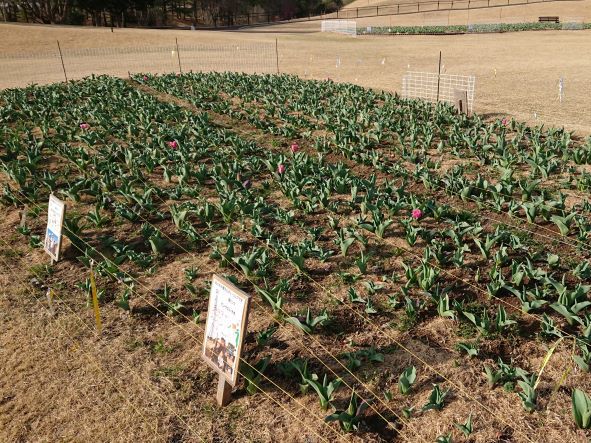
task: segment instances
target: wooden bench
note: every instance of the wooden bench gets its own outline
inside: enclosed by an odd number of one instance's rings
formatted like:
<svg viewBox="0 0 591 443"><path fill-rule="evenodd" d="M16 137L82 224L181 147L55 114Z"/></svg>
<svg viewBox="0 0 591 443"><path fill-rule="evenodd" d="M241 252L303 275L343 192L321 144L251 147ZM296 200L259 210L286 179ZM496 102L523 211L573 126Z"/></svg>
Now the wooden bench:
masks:
<svg viewBox="0 0 591 443"><path fill-rule="evenodd" d="M550 22L559 23L559 17L557 16L540 16L539 18L539 22Z"/></svg>

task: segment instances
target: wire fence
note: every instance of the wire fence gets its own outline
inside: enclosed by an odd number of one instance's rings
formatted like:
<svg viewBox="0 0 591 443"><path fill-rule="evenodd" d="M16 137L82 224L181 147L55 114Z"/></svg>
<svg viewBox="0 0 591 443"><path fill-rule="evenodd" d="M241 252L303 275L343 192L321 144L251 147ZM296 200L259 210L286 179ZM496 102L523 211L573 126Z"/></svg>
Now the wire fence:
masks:
<svg viewBox="0 0 591 443"><path fill-rule="evenodd" d="M357 33L357 22L349 20L323 20L321 23L321 32L328 32L339 33L356 37Z"/></svg>
<svg viewBox="0 0 591 443"><path fill-rule="evenodd" d="M561 26L563 30L581 30L585 29L585 21L584 17L566 17L563 19L561 19Z"/></svg>
<svg viewBox="0 0 591 443"><path fill-rule="evenodd" d="M277 60L276 45L272 43L257 43L255 44L210 44L115 48L59 49L35 52L24 52L12 54L0 54L0 87L21 87L31 84L45 84L66 80L78 79L94 74L105 74L117 76L126 76L130 73L147 72L158 74L174 72L203 71L258 73L277 73Z"/></svg>
<svg viewBox="0 0 591 443"><path fill-rule="evenodd" d="M475 77L471 76L431 73L427 72L409 72L403 77L402 92L403 98L417 98L433 102L442 101L453 103L455 102L456 93L460 91L466 91L468 102L468 111L472 114L474 103Z"/></svg>
<svg viewBox="0 0 591 443"><path fill-rule="evenodd" d="M567 1L569 0L425 0L416 2L393 2L390 4L352 8L344 8L333 13L325 14L320 16L321 19L333 18L340 19L353 19L382 16L413 14L428 12L459 10L470 10L509 6L524 5L538 3Z"/></svg>

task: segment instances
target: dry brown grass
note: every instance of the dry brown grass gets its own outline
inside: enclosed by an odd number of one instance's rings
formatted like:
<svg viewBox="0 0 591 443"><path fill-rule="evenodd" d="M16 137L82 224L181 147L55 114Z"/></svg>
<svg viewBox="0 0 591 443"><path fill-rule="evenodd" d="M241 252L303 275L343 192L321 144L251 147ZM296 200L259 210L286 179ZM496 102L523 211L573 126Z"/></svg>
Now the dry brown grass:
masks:
<svg viewBox="0 0 591 443"><path fill-rule="evenodd" d="M31 253L20 241L13 241L10 248L3 242L4 250L0 259L0 309L0 442L51 442L60 441L83 442L168 442L233 441L240 442L263 441L317 441L320 435L326 437L333 435L320 420L311 421L307 428L294 433L298 427L295 417L308 414L305 409L317 411L314 397L292 401L272 386L264 387L268 395L258 394L254 396L235 395L233 403L223 410L217 408L214 398L217 379L199 358L199 345L202 339L201 328L190 323L156 315L147 317L140 312L150 308L143 299L135 300L135 316L125 315L114 306L103 306L104 333L100 337L96 334L92 311L84 308L84 298L79 291L56 291L55 316L50 315L44 291L31 287L29 280L33 264L41 265L47 261L40 251ZM1 210L10 222L2 225L14 232L14 211ZM76 267L64 264L62 271L76 279ZM172 274L165 266L152 283ZM172 272L183 273L177 260ZM258 327L254 318L253 327Z"/></svg>

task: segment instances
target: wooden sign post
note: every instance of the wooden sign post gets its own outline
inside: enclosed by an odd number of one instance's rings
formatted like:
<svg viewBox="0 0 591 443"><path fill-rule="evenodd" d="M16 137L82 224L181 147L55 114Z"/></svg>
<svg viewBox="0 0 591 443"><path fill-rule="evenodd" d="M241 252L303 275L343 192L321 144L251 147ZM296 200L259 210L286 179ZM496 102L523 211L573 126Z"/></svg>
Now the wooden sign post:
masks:
<svg viewBox="0 0 591 443"><path fill-rule="evenodd" d="M246 334L250 297L227 280L215 274L212 280L202 353L202 357L207 364L219 374L217 394L217 400L219 407L229 404L232 388L237 381L243 341Z"/></svg>
<svg viewBox="0 0 591 443"><path fill-rule="evenodd" d="M469 115L468 102L468 93L466 90L454 89L454 102L455 108L460 112L458 113L463 113Z"/></svg>
<svg viewBox="0 0 591 443"><path fill-rule="evenodd" d="M64 202L60 200L51 193L49 200L48 211L48 218L44 243L44 250L50 255L52 262L57 262L59 259L62 240L62 231L66 208Z"/></svg>

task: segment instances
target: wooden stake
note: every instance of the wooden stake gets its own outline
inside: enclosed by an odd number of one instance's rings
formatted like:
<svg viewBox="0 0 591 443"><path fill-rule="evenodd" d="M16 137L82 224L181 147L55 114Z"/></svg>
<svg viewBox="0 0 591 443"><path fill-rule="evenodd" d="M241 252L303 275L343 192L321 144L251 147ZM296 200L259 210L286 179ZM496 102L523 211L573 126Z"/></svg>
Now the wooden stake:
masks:
<svg viewBox="0 0 591 443"><path fill-rule="evenodd" d="M68 80L65 67L63 56L60 44L58 39L57 44L60 56L62 66L66 84L68 81Z"/></svg>
<svg viewBox="0 0 591 443"><path fill-rule="evenodd" d="M276 64L277 74L281 73L280 72L279 67L279 57L278 44L278 40L276 37L276 48L275 46L276 52Z"/></svg>
<svg viewBox="0 0 591 443"><path fill-rule="evenodd" d="M440 50L439 59L438 75L437 92L437 103L439 102L440 88L440 83L441 67L442 53Z"/></svg>
<svg viewBox="0 0 591 443"><path fill-rule="evenodd" d="M182 67L181 63L179 47L178 42L178 38L175 38L176 44L177 55L178 61L179 71L181 75L182 73Z"/></svg>
<svg viewBox="0 0 591 443"><path fill-rule="evenodd" d="M218 382L218 386L216 399L219 406L222 407L226 406L230 402L232 387L226 380L225 376L220 372Z"/></svg>

